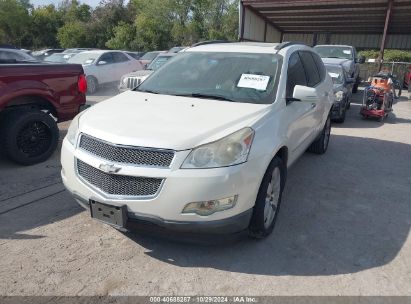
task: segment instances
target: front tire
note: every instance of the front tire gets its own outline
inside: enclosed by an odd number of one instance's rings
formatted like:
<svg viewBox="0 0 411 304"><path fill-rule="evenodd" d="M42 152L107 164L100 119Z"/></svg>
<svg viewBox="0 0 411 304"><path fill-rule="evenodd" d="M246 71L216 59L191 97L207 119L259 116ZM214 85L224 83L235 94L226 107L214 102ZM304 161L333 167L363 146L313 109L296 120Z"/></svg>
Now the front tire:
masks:
<svg viewBox="0 0 411 304"><path fill-rule="evenodd" d="M258 193L249 227L249 235L254 238L264 238L271 234L274 228L278 215L281 202L282 194L286 178L286 167L281 158L276 156L271 162L265 173Z"/></svg>
<svg viewBox="0 0 411 304"><path fill-rule="evenodd" d="M98 89L98 83L97 79L91 76L90 76L86 78L87 82L87 92L90 94L94 94Z"/></svg>
<svg viewBox="0 0 411 304"><path fill-rule="evenodd" d="M26 165L31 165L45 161L53 154L57 147L59 136L59 131L56 123L51 116L41 111L25 110L14 110L7 114L0 128L0 144L6 157L19 164Z"/></svg>
<svg viewBox="0 0 411 304"><path fill-rule="evenodd" d="M314 141L308 149L308 151L317 154L324 154L327 150L329 143L330 136L331 130L331 123L330 116L328 116L327 120L323 129L321 132L320 136Z"/></svg>

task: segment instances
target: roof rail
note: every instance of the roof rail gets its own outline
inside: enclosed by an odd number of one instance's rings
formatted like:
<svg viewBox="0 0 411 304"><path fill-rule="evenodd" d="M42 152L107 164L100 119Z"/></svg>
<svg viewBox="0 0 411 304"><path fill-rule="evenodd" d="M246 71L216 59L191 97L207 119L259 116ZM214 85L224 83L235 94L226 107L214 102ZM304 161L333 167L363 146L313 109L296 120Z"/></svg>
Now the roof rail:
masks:
<svg viewBox="0 0 411 304"><path fill-rule="evenodd" d="M277 52L277 53L282 49L289 46L294 45L302 45L306 46L308 45L302 42L294 41L290 41L288 42L283 42L279 44L274 48Z"/></svg>
<svg viewBox="0 0 411 304"><path fill-rule="evenodd" d="M202 41L194 44L190 47L194 47L198 46L211 44L224 43L231 43L230 41L224 40L209 40L207 41Z"/></svg>

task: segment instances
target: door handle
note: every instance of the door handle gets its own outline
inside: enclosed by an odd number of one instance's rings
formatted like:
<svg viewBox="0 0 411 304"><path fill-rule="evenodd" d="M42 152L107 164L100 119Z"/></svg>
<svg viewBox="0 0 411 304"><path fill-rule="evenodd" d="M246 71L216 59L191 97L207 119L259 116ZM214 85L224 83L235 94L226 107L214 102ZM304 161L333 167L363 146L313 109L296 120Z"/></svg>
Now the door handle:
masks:
<svg viewBox="0 0 411 304"><path fill-rule="evenodd" d="M326 91L324 94L325 97L328 97L329 93Z"/></svg>
<svg viewBox="0 0 411 304"><path fill-rule="evenodd" d="M315 108L317 104L315 103L311 103L311 108L314 109Z"/></svg>

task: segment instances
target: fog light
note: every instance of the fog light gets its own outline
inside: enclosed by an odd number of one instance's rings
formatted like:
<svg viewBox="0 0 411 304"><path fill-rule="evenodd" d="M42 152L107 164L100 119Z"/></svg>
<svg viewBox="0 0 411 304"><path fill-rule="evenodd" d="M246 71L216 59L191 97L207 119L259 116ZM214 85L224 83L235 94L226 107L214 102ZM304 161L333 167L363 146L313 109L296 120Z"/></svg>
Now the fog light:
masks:
<svg viewBox="0 0 411 304"><path fill-rule="evenodd" d="M193 213L204 216L210 215L217 212L229 209L234 207L238 199L238 195L236 195L231 197L215 200L188 203L183 209L182 213Z"/></svg>

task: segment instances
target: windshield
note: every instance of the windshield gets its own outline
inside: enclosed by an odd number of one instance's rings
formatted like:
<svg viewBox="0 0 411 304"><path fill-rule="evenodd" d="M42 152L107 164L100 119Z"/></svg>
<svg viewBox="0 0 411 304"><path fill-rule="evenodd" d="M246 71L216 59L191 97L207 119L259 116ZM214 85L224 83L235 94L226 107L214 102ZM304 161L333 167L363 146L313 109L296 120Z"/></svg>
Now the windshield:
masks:
<svg viewBox="0 0 411 304"><path fill-rule="evenodd" d="M144 60L152 60L160 53L158 52L149 52L147 53L139 59Z"/></svg>
<svg viewBox="0 0 411 304"><path fill-rule="evenodd" d="M79 53L77 54L68 60L68 63L81 64L85 65L86 64L92 64L99 56L99 54L95 53Z"/></svg>
<svg viewBox="0 0 411 304"><path fill-rule="evenodd" d="M154 70L154 71L161 67L164 63L168 61L172 56L158 56L153 60L147 68L149 70Z"/></svg>
<svg viewBox="0 0 411 304"><path fill-rule="evenodd" d="M281 56L272 54L229 53L193 52L186 52L174 57L158 71L154 73L135 90L170 95L189 96L229 100L235 102L242 102L262 104L268 104L273 102L276 91L276 82L280 69Z"/></svg>
<svg viewBox="0 0 411 304"><path fill-rule="evenodd" d="M319 54L321 58L333 58L348 59L352 59L353 55L352 54L352 49L348 47L327 46L317 46L313 48L315 49L315 51Z"/></svg>
<svg viewBox="0 0 411 304"><path fill-rule="evenodd" d="M334 84L343 84L344 82L344 77L342 68L333 66L327 66L326 64L326 69L328 73L331 77Z"/></svg>

